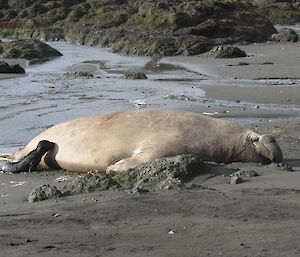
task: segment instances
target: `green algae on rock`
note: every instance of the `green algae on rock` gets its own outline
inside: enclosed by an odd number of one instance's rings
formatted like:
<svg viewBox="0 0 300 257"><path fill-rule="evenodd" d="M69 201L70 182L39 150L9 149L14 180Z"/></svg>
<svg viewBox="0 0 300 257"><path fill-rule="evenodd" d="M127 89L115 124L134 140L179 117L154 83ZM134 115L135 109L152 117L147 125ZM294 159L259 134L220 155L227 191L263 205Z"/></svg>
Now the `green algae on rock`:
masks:
<svg viewBox="0 0 300 257"><path fill-rule="evenodd" d="M123 79L134 80L140 80L147 79L147 77L144 73L138 72L130 72L132 73L128 73L122 76Z"/></svg>
<svg viewBox="0 0 300 257"><path fill-rule="evenodd" d="M298 40L298 36L296 32L294 30L290 29L283 29L277 33L272 35L272 40L278 42L297 42Z"/></svg>
<svg viewBox="0 0 300 257"><path fill-rule="evenodd" d="M80 71L76 71L78 72L69 72L62 74L67 77L82 78L93 78L94 76L94 75L88 72Z"/></svg>
<svg viewBox="0 0 300 257"><path fill-rule="evenodd" d="M44 43L37 40L31 39L29 40L19 40L8 42L2 42L1 41L0 46L2 49L0 56L0 58L23 58L29 60L37 60L41 61L50 59L55 57L62 56L62 54L58 51L50 46Z"/></svg>
<svg viewBox="0 0 300 257"><path fill-rule="evenodd" d="M137 166L115 176L113 178L103 172L88 173L83 176L78 177L65 185L62 189L58 189L54 186L46 185L37 188L32 191L28 199L29 202L41 201L52 198L77 194L94 192L108 190L128 190L133 193L141 193L157 191L175 190L195 188L187 182L205 169L205 164L200 159L189 154L184 154L173 157L167 157L155 160L151 162L143 163Z"/></svg>
<svg viewBox="0 0 300 257"><path fill-rule="evenodd" d="M47 1L42 0L30 1L11 0L6 3L0 11L0 35L12 35L16 37L36 38L50 40L58 40L63 39L73 43L110 47L116 52L127 54L156 56L185 55L192 55L204 53L214 46L222 43L231 44L241 42L265 42L276 31L272 24L262 15L260 15L255 4L248 1L226 0L205 0L201 1L191 0L183 0L175 1L167 0L158 2L153 0L142 1L138 0L132 0L128 1L120 0L109 1L105 0Z"/></svg>
<svg viewBox="0 0 300 257"><path fill-rule="evenodd" d="M62 197L63 195L61 191L56 188L56 186L48 185L44 185L37 188L31 192L28 198L28 202L32 203L34 202L46 200L48 199Z"/></svg>
<svg viewBox="0 0 300 257"><path fill-rule="evenodd" d="M73 194L88 193L96 191L111 190L119 190L121 187L118 182L117 182L109 176L106 174L101 172L97 172L99 173L93 174L89 173L83 176L76 178L74 181L70 182L64 186L62 190L63 194Z"/></svg>
<svg viewBox="0 0 300 257"><path fill-rule="evenodd" d="M208 53L209 56L212 56L216 58L233 58L242 57L246 57L246 53L242 50L236 47L231 46L227 45L220 45L222 46L217 46L215 47L211 50Z"/></svg>
<svg viewBox="0 0 300 257"><path fill-rule="evenodd" d="M130 189L137 187L150 191L166 190L171 189L177 189L184 188L184 183L196 175L200 173L203 169L204 164L201 160L189 154L184 154L173 157L168 157L160 159L155 160L151 162L141 164L133 168L119 174L114 177L117 182L124 187Z"/></svg>
<svg viewBox="0 0 300 257"><path fill-rule="evenodd" d="M0 73L13 73L24 74L25 72L25 70L18 64L13 65L9 65L9 64L3 61L0 61Z"/></svg>

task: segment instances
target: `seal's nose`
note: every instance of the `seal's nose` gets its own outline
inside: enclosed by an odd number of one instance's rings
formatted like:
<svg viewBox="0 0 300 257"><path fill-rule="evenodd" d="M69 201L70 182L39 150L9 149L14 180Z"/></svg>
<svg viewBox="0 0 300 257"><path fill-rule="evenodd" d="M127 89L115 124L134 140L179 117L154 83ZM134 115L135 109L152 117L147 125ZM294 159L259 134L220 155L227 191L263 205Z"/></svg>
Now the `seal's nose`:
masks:
<svg viewBox="0 0 300 257"><path fill-rule="evenodd" d="M259 138L259 142L263 144L263 146L267 149L269 153L267 157L273 162L282 162L283 158L283 155L281 149L277 143L274 137L269 135L263 135Z"/></svg>

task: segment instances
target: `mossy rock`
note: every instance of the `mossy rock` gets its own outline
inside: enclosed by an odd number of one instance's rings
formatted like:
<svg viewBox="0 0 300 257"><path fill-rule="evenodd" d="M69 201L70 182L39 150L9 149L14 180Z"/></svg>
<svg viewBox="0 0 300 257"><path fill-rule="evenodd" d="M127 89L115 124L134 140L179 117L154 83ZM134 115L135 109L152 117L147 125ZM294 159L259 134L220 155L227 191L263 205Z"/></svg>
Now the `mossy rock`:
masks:
<svg viewBox="0 0 300 257"><path fill-rule="evenodd" d="M97 191L110 190L118 190L121 188L120 184L113 179L109 176L102 172L100 172L95 174L91 174L89 173L83 176L76 178L74 181L70 182L64 186L62 190L63 194L73 194L88 193Z"/></svg>
<svg viewBox="0 0 300 257"><path fill-rule="evenodd" d="M272 35L272 40L278 42L297 42L298 40L298 36L296 32L294 30L290 29L283 29L277 33Z"/></svg>
<svg viewBox="0 0 300 257"><path fill-rule="evenodd" d="M208 53L209 56L212 56L216 58L233 58L242 57L246 57L246 53L242 50L236 47L231 46L227 45L222 45L214 47L212 50L211 49Z"/></svg>
<svg viewBox="0 0 300 257"><path fill-rule="evenodd" d="M25 72L25 70L18 64L13 65L9 65L9 64L3 61L0 61L0 73L11 73L24 74Z"/></svg>
<svg viewBox="0 0 300 257"><path fill-rule="evenodd" d="M267 18L269 20L274 24L294 24L300 22L300 9L294 8L291 4L289 8L281 8L280 6L276 6L267 4L268 5L263 5L258 7L253 11L256 13L260 16Z"/></svg>
<svg viewBox="0 0 300 257"><path fill-rule="evenodd" d="M170 13L171 12L159 11L150 10L146 12L140 12L131 16L128 21L128 25L133 25L148 29L172 28L175 28L176 24L176 20L175 16Z"/></svg>
<svg viewBox="0 0 300 257"><path fill-rule="evenodd" d="M67 77L83 78L90 78L94 77L94 75L88 72L79 71L77 72L68 72L63 75Z"/></svg>
<svg viewBox="0 0 300 257"><path fill-rule="evenodd" d="M106 28L117 27L127 22L128 18L127 14L122 11L103 11L105 12L100 12L92 13L94 12L89 13L83 17L82 16L81 22L85 23L83 24L88 24L92 26L96 26L98 29L101 28Z"/></svg>
<svg viewBox="0 0 300 257"><path fill-rule="evenodd" d="M80 4L81 5L76 5L68 14L66 18L66 21L69 22L76 22L80 20L84 15L88 13L88 9L86 5Z"/></svg>
<svg viewBox="0 0 300 257"><path fill-rule="evenodd" d="M192 178L196 174L200 173L203 168L203 162L199 159L189 154L185 154L172 157L168 157L160 159L155 160L151 162L143 163L133 168L119 174L114 177L117 182L124 187L130 189L137 187L150 191L155 191L165 189L171 189L175 188L179 189L183 187L185 182Z"/></svg>
<svg viewBox="0 0 300 257"><path fill-rule="evenodd" d="M37 40L29 39L31 40L20 40L9 42L4 42L0 43L0 44L3 48L3 52L0 56L2 58L23 58L29 60L35 60L37 59L42 60L46 60L50 58L61 56L63 55L58 51L50 46L44 43Z"/></svg>
<svg viewBox="0 0 300 257"><path fill-rule="evenodd" d="M147 79L147 77L144 73L138 72L130 72L132 73L128 73L121 77L124 79L133 80L142 80Z"/></svg>
<svg viewBox="0 0 300 257"><path fill-rule="evenodd" d="M33 190L30 194L28 198L28 202L32 203L34 202L41 201L54 198L62 197L63 195L63 193L58 189L54 186L50 185L43 185Z"/></svg>
<svg viewBox="0 0 300 257"><path fill-rule="evenodd" d="M208 19L206 21L191 28L191 34L194 35L200 35L205 36L211 38L222 37L231 36L235 31L235 27L234 20L230 19L219 19L221 20L215 19Z"/></svg>
<svg viewBox="0 0 300 257"><path fill-rule="evenodd" d="M270 17L267 13L276 12L276 7L269 10L262 5L257 7L247 1L227 0L187 1L172 1L168 0L158 1L149 0L145 1L105 0L78 0L62 1L26 0L22 2L18 0L9 0L8 9L0 10L0 24L2 36L12 36L22 38L36 38L50 40L57 40L62 39L74 43L111 47L116 52L127 54L157 56L169 56L181 54L188 55L195 55L205 51L213 45L226 44L233 44L239 42L266 42L276 30L264 17ZM283 12L290 18L289 11L294 18L300 11L295 9ZM65 33L54 34L47 28L61 28Z"/></svg>

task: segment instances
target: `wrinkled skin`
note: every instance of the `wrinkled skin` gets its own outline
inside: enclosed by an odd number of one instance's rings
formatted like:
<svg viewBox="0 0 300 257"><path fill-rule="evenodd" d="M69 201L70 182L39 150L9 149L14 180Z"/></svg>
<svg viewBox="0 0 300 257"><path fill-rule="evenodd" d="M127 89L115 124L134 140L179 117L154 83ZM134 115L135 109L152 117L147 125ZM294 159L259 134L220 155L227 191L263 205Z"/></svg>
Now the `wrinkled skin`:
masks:
<svg viewBox="0 0 300 257"><path fill-rule="evenodd" d="M41 140L48 140L56 144L55 148L47 153L40 164L46 167L55 168L59 167L73 171L101 170L113 175L134 167L139 164L161 158L183 154L192 154L199 157L204 161L213 161L218 163L243 162L269 163L282 161L282 153L280 148L273 137L269 135L260 135L237 124L224 120L212 118L195 113L173 110L138 110L124 112L104 114L80 118L58 124L46 130L37 136L22 150L7 156L14 160L19 160L32 151Z"/></svg>

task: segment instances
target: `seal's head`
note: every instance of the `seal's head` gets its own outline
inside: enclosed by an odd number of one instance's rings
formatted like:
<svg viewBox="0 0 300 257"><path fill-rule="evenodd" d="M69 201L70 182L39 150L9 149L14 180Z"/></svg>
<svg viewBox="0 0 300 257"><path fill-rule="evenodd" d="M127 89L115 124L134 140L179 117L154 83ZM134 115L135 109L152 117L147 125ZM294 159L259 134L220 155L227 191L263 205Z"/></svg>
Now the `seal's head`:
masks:
<svg viewBox="0 0 300 257"><path fill-rule="evenodd" d="M281 162L282 162L283 157L281 149L277 143L274 137L270 135L261 135L255 134L257 135L252 135L250 139L258 155L258 157L262 163Z"/></svg>

